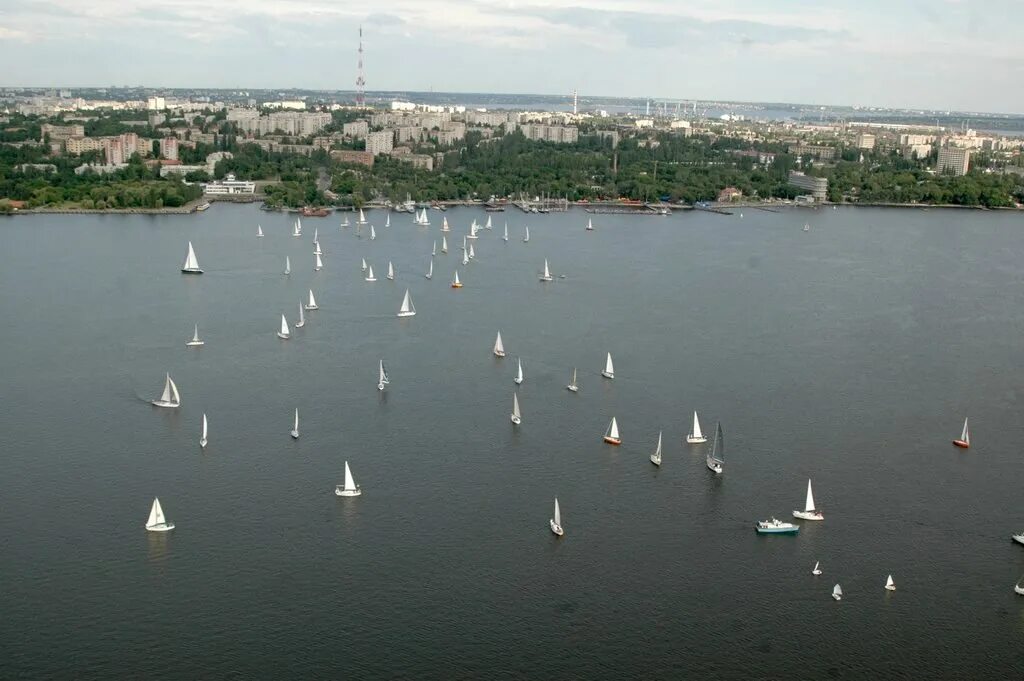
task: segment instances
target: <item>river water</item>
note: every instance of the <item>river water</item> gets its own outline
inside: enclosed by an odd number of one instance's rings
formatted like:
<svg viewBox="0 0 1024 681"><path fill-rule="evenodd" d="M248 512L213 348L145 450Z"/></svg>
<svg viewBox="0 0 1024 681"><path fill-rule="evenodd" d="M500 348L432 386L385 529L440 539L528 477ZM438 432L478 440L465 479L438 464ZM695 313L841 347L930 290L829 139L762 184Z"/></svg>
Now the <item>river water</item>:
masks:
<svg viewBox="0 0 1024 681"><path fill-rule="evenodd" d="M475 242L476 260L462 268L457 247L477 209L450 209L450 253L436 256L433 281L423 278L442 214L422 229L407 215L368 214L378 233L373 242L332 218L306 220L303 238L289 237L291 217L217 204L204 214L182 216L42 215L2 220L0 455L0 658L5 678L939 678L1009 678L1024 669L1024 599L1011 590L1024 571L1024 549L1009 538L1024 529L1021 340L1024 335L1024 235L1018 214L876 209L745 211L743 217L696 212L665 217L595 216L595 232L583 232L586 214L503 215ZM758 537L754 521L801 507L809 476L826 519L791 537ZM684 444L694 408L709 435L721 419L727 444L725 473L717 479L704 467L705 447ZM274 336L282 311L292 320L310 287L321 306L288 342ZM162 536L143 529L154 495L178 528ZM153 409L168 370L182 393L180 410ZM523 358L522 426L509 423L515 363ZM334 496L347 459L364 494L352 500ZM554 496L560 499L566 536L558 541L547 529ZM205 275L178 272L192 239ZM973 428L969 452L950 446L968 414ZM394 316L408 287L419 315L401 321ZM601 443L612 415L620 422L622 447ZM325 268L312 271L313 227L319 228ZM666 438L661 469L647 461L661 430ZM392 382L382 394L376 388L378 359L386 362ZM202 452L197 443L203 412L210 417L210 445ZM509 356L496 360L490 349L500 328ZM599 377L609 350L616 363L614 382ZM288 437L294 408L300 408L302 437ZM366 284L359 265L364 256L380 281ZM564 390L573 366L579 369L580 393ZM196 322L207 346L185 348ZM538 282L546 256L557 279ZM829 594L838 581L847 595L837 604ZM457 265L465 288L447 286ZM389 258L398 270L395 282L384 279ZM899 590L882 590L890 572Z"/></svg>

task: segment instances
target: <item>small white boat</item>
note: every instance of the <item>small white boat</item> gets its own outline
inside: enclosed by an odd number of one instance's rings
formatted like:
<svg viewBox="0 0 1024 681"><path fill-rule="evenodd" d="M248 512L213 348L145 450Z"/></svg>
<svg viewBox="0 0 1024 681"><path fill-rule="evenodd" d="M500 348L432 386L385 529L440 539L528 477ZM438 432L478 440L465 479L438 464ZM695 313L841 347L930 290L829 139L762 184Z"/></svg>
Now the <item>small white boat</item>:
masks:
<svg viewBox="0 0 1024 681"><path fill-rule="evenodd" d="M346 460L345 465L345 481L344 486L340 485L336 485L335 493L337 496L350 497L361 496L361 488L355 484L348 462Z"/></svg>
<svg viewBox="0 0 1024 681"><path fill-rule="evenodd" d="M463 253L462 264L464 266L468 265L469 263L468 251L464 251Z"/></svg>
<svg viewBox="0 0 1024 681"><path fill-rule="evenodd" d="M428 271L425 275L425 278L429 280L432 279L433 271L433 260L431 260L429 264Z"/></svg>
<svg viewBox="0 0 1024 681"><path fill-rule="evenodd" d="M706 464L708 468L717 474L721 474L724 469L724 455L725 449L724 440L724 436L720 422L719 422L716 429L716 433L712 448L706 458Z"/></svg>
<svg viewBox="0 0 1024 681"><path fill-rule="evenodd" d="M571 380L567 387L568 390L575 393L579 390L577 382L577 371L575 367L574 367Z"/></svg>
<svg viewBox="0 0 1024 681"><path fill-rule="evenodd" d="M280 328L277 333L278 337L286 340L290 338L290 330L287 323L286 318L283 313L281 316L281 324Z"/></svg>
<svg viewBox="0 0 1024 681"><path fill-rule="evenodd" d="M1011 536L1012 540L1023 545L1024 545L1024 532L1020 533L1021 534Z"/></svg>
<svg viewBox="0 0 1024 681"><path fill-rule="evenodd" d="M388 263L388 271L386 277L388 280L393 281L395 277L394 269L391 260Z"/></svg>
<svg viewBox="0 0 1024 681"><path fill-rule="evenodd" d="M896 587L893 579L890 573L887 578L886 583L884 588L889 591L895 591Z"/></svg>
<svg viewBox="0 0 1024 681"><path fill-rule="evenodd" d="M466 238L473 239L479 238L477 232L479 228L477 224L475 218L472 223L470 228L470 232Z"/></svg>
<svg viewBox="0 0 1024 681"><path fill-rule="evenodd" d="M437 252L437 244L435 239L433 242L431 257L435 257Z"/></svg>
<svg viewBox="0 0 1024 681"><path fill-rule="evenodd" d="M451 283L451 287L456 289L464 287L459 278L458 270L455 270L453 279Z"/></svg>
<svg viewBox="0 0 1024 681"><path fill-rule="evenodd" d="M379 375L378 390L383 391L385 386L390 383L389 378L382 360L380 360L379 365Z"/></svg>
<svg viewBox="0 0 1024 681"><path fill-rule="evenodd" d="M364 281L371 282L377 282L376 278L374 274L372 266L369 266L367 274Z"/></svg>
<svg viewBox="0 0 1024 681"><path fill-rule="evenodd" d="M513 407L511 415L511 422L516 425L519 425L521 422L521 415L517 392L514 394Z"/></svg>
<svg viewBox="0 0 1024 681"><path fill-rule="evenodd" d="M298 217L293 225L293 229L292 236L295 237L300 237L302 233L301 223L301 219Z"/></svg>
<svg viewBox="0 0 1024 681"><path fill-rule="evenodd" d="M706 443L706 437L702 434L696 410L694 412L692 430L687 436L686 441L691 444Z"/></svg>
<svg viewBox="0 0 1024 681"><path fill-rule="evenodd" d="M446 236L442 236L442 245L441 252L445 254L449 253L448 252L448 245L447 241Z"/></svg>
<svg viewBox="0 0 1024 681"><path fill-rule="evenodd" d="M592 222L592 219L588 219L588 222L585 231L592 231L594 230Z"/></svg>
<svg viewBox="0 0 1024 681"><path fill-rule="evenodd" d="M188 245L186 258L181 268L181 273L196 274L202 274L203 270L199 266L197 258L191 241L189 241Z"/></svg>
<svg viewBox="0 0 1024 681"><path fill-rule="evenodd" d="M810 231L810 227L809 223L805 223L803 230L804 232L808 232Z"/></svg>
<svg viewBox="0 0 1024 681"><path fill-rule="evenodd" d="M320 254L314 254L315 258L314 267L314 271L319 271L322 269L323 265Z"/></svg>
<svg viewBox="0 0 1024 681"><path fill-rule="evenodd" d="M428 217L426 208L423 208L419 220L419 224L422 226L429 226L430 224L429 217Z"/></svg>
<svg viewBox="0 0 1024 681"><path fill-rule="evenodd" d="M384 226L387 228L390 227L390 212L388 212L386 216L386 221Z"/></svg>
<svg viewBox="0 0 1024 681"><path fill-rule="evenodd" d="M367 264L365 260L365 258L362 259L361 268L364 273L367 269Z"/></svg>
<svg viewBox="0 0 1024 681"><path fill-rule="evenodd" d="M187 341L186 344L187 347L199 347L205 344L198 336L198 328L197 323L194 328L194 334L191 340Z"/></svg>
<svg viewBox="0 0 1024 681"><path fill-rule="evenodd" d="M299 317L298 321L294 325L295 328L300 328L304 327L305 323L304 314L304 307L301 300L298 305Z"/></svg>
<svg viewBox="0 0 1024 681"><path fill-rule="evenodd" d="M256 237L260 238L264 236L263 231L261 227L262 226L258 224Z"/></svg>
<svg viewBox="0 0 1024 681"><path fill-rule="evenodd" d="M509 240L508 228L507 221L504 226L504 228L503 241L508 242Z"/></svg>
<svg viewBox="0 0 1024 681"><path fill-rule="evenodd" d="M560 537L564 535L564 531L561 524L561 519L558 499L555 497L553 518L549 519L550 528L553 534Z"/></svg>
<svg viewBox="0 0 1024 681"><path fill-rule="evenodd" d="M443 221L441 229L441 231L446 233L451 231L446 217L447 216L443 217Z"/></svg>
<svg viewBox="0 0 1024 681"><path fill-rule="evenodd" d="M158 407L171 408L178 408L181 402L179 393L175 384L167 372L166 376L165 385L160 399L152 400L151 404Z"/></svg>
<svg viewBox="0 0 1024 681"><path fill-rule="evenodd" d="M204 448L208 445L208 421L207 416L204 412L202 422L202 434L199 442L201 447Z"/></svg>
<svg viewBox="0 0 1024 681"><path fill-rule="evenodd" d="M299 413L297 407L294 413L294 417L293 428L290 432L291 437L294 439L299 439Z"/></svg>
<svg viewBox="0 0 1024 681"><path fill-rule="evenodd" d="M150 513L145 526L146 530L153 532L165 532L174 529L175 525L166 520L163 510L158 498L154 498Z"/></svg>
<svg viewBox="0 0 1024 681"><path fill-rule="evenodd" d="M475 253L474 248L472 244L470 244L468 250L468 258L470 259L474 259L475 257Z"/></svg>
<svg viewBox="0 0 1024 681"><path fill-rule="evenodd" d="M548 261L546 258L544 261L544 269L543 273L540 277L540 282L549 282L553 280L549 267Z"/></svg>
<svg viewBox="0 0 1024 681"><path fill-rule="evenodd" d="M843 593L840 585L836 584L833 589L832 594L832 598L837 601L841 601Z"/></svg>
<svg viewBox="0 0 1024 681"><path fill-rule="evenodd" d="M651 462L656 465L660 467L662 460L662 432L659 431L659 437L656 450L650 457Z"/></svg>
<svg viewBox="0 0 1024 681"><path fill-rule="evenodd" d="M794 510L792 515L796 518L814 521L822 521L824 518L823 513L815 508L814 500L812 490L811 481L809 478L808 482L805 506L805 510Z"/></svg>
<svg viewBox="0 0 1024 681"><path fill-rule="evenodd" d="M371 224L370 229L370 234L369 239L374 241L376 237L374 228Z"/></svg>
<svg viewBox="0 0 1024 681"><path fill-rule="evenodd" d="M415 316L416 314L415 308L411 300L409 289L407 289L399 311L397 314L398 317L408 317Z"/></svg>
<svg viewBox="0 0 1024 681"><path fill-rule="evenodd" d="M486 223L484 227L484 229L488 230L492 230L493 228L492 223L492 219L490 215L488 215Z"/></svg>
<svg viewBox="0 0 1024 681"><path fill-rule="evenodd" d="M287 255L286 258L284 273L286 275L290 275L291 270L290 263L290 259Z"/></svg>
<svg viewBox="0 0 1024 681"><path fill-rule="evenodd" d="M812 570L812 575L813 575L817 576L822 574L822 570L820 568L820 563L816 562L814 567Z"/></svg>
<svg viewBox="0 0 1024 681"><path fill-rule="evenodd" d="M955 439L951 442L956 446L965 449L970 448L970 441L968 425L968 418L965 418L961 434L959 439Z"/></svg>
<svg viewBox="0 0 1024 681"><path fill-rule="evenodd" d="M530 237L529 232L529 230L528 225L525 229L525 235L523 241L524 243L529 242Z"/></svg>
<svg viewBox="0 0 1024 681"><path fill-rule="evenodd" d="M493 354L498 358L505 357L505 352L501 336L500 331L498 331L494 345L493 350Z"/></svg>
<svg viewBox="0 0 1024 681"><path fill-rule="evenodd" d="M770 519L757 522L755 527L757 534L797 534L800 528L798 525L784 522L773 517Z"/></svg>
<svg viewBox="0 0 1024 681"><path fill-rule="evenodd" d="M517 374L514 381L517 385L522 385L524 378L521 359L519 357L518 362Z"/></svg>
<svg viewBox="0 0 1024 681"><path fill-rule="evenodd" d="M368 223L365 217L364 212L362 208L360 208L359 211L359 216L356 224L360 225L364 225Z"/></svg>
<svg viewBox="0 0 1024 681"><path fill-rule="evenodd" d="M616 418L613 417L609 425L603 438L604 442L617 446L621 444L621 439Z"/></svg>
<svg viewBox="0 0 1024 681"><path fill-rule="evenodd" d="M1024 585L1021 584L1024 582L1024 577L1014 586L1014 592L1020 595L1024 595Z"/></svg>
<svg viewBox="0 0 1024 681"><path fill-rule="evenodd" d="M613 363L612 358L609 351L606 358L606 365L604 369L601 373L602 376L609 379L614 379L614 367Z"/></svg>
<svg viewBox="0 0 1024 681"><path fill-rule="evenodd" d="M318 305L314 297L314 295L311 289L309 289L308 300L305 306L305 309L310 310L319 310Z"/></svg>

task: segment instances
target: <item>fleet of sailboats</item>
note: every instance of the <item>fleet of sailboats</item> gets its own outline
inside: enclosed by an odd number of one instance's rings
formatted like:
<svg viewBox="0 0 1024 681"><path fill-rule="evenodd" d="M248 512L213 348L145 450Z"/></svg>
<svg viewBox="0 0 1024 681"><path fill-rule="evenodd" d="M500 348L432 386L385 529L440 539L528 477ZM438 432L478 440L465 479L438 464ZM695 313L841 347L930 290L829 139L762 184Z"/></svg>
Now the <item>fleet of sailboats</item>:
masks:
<svg viewBox="0 0 1024 681"><path fill-rule="evenodd" d="M204 341L200 339L198 332L198 325L196 324L194 328L194 334L191 340L187 341L186 344L187 347L199 347L205 345Z"/></svg>
<svg viewBox="0 0 1024 681"><path fill-rule="evenodd" d="M611 421L606 431L603 439L606 443L618 446L622 443L616 418L612 417Z"/></svg>
<svg viewBox="0 0 1024 681"><path fill-rule="evenodd" d="M146 530L153 532L165 532L175 528L174 524L166 520L164 512L158 498L154 498L150 513L145 526Z"/></svg>
<svg viewBox="0 0 1024 681"><path fill-rule="evenodd" d="M410 317L416 315L416 311L411 299L409 289L407 289L404 296L403 301L397 314L398 317Z"/></svg>
<svg viewBox="0 0 1024 681"><path fill-rule="evenodd" d="M202 274L203 270L200 268L196 254L191 241L188 241L187 252L185 260L181 268L181 273L192 274Z"/></svg>
<svg viewBox="0 0 1024 681"><path fill-rule="evenodd" d="M165 385L161 397L150 402L155 406L166 408L178 408L181 402L179 393L176 385L167 372L165 380Z"/></svg>
<svg viewBox="0 0 1024 681"><path fill-rule="evenodd" d="M357 485L356 485L347 460L345 462L345 480L344 485L336 485L335 492L336 496L350 497L361 496L361 488Z"/></svg>

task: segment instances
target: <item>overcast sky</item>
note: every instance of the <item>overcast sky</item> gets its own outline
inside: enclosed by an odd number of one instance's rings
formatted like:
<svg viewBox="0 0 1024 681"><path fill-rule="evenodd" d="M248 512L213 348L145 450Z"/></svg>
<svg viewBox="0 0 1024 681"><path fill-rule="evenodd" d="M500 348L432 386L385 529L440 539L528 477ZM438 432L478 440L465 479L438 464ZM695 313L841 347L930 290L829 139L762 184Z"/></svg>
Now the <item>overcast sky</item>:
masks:
<svg viewBox="0 0 1024 681"><path fill-rule="evenodd" d="M1023 0L539 0L147 0L0 0L0 85L99 86L117 84L182 87L353 89L359 24L364 26L366 88L561 94L576 88L585 94L914 107L1024 113L1024 42L1019 31Z"/></svg>

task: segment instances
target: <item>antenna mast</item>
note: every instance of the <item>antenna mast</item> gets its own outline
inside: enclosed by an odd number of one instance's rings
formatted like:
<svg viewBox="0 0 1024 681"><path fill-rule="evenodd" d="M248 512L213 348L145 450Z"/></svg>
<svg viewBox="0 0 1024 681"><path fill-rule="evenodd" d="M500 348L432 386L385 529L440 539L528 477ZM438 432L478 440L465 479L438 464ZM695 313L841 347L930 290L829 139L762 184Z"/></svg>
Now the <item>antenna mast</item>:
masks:
<svg viewBox="0 0 1024 681"><path fill-rule="evenodd" d="M359 30L358 63L358 67L356 83L356 105L362 108L365 104L365 82L363 62L362 28L360 25Z"/></svg>

